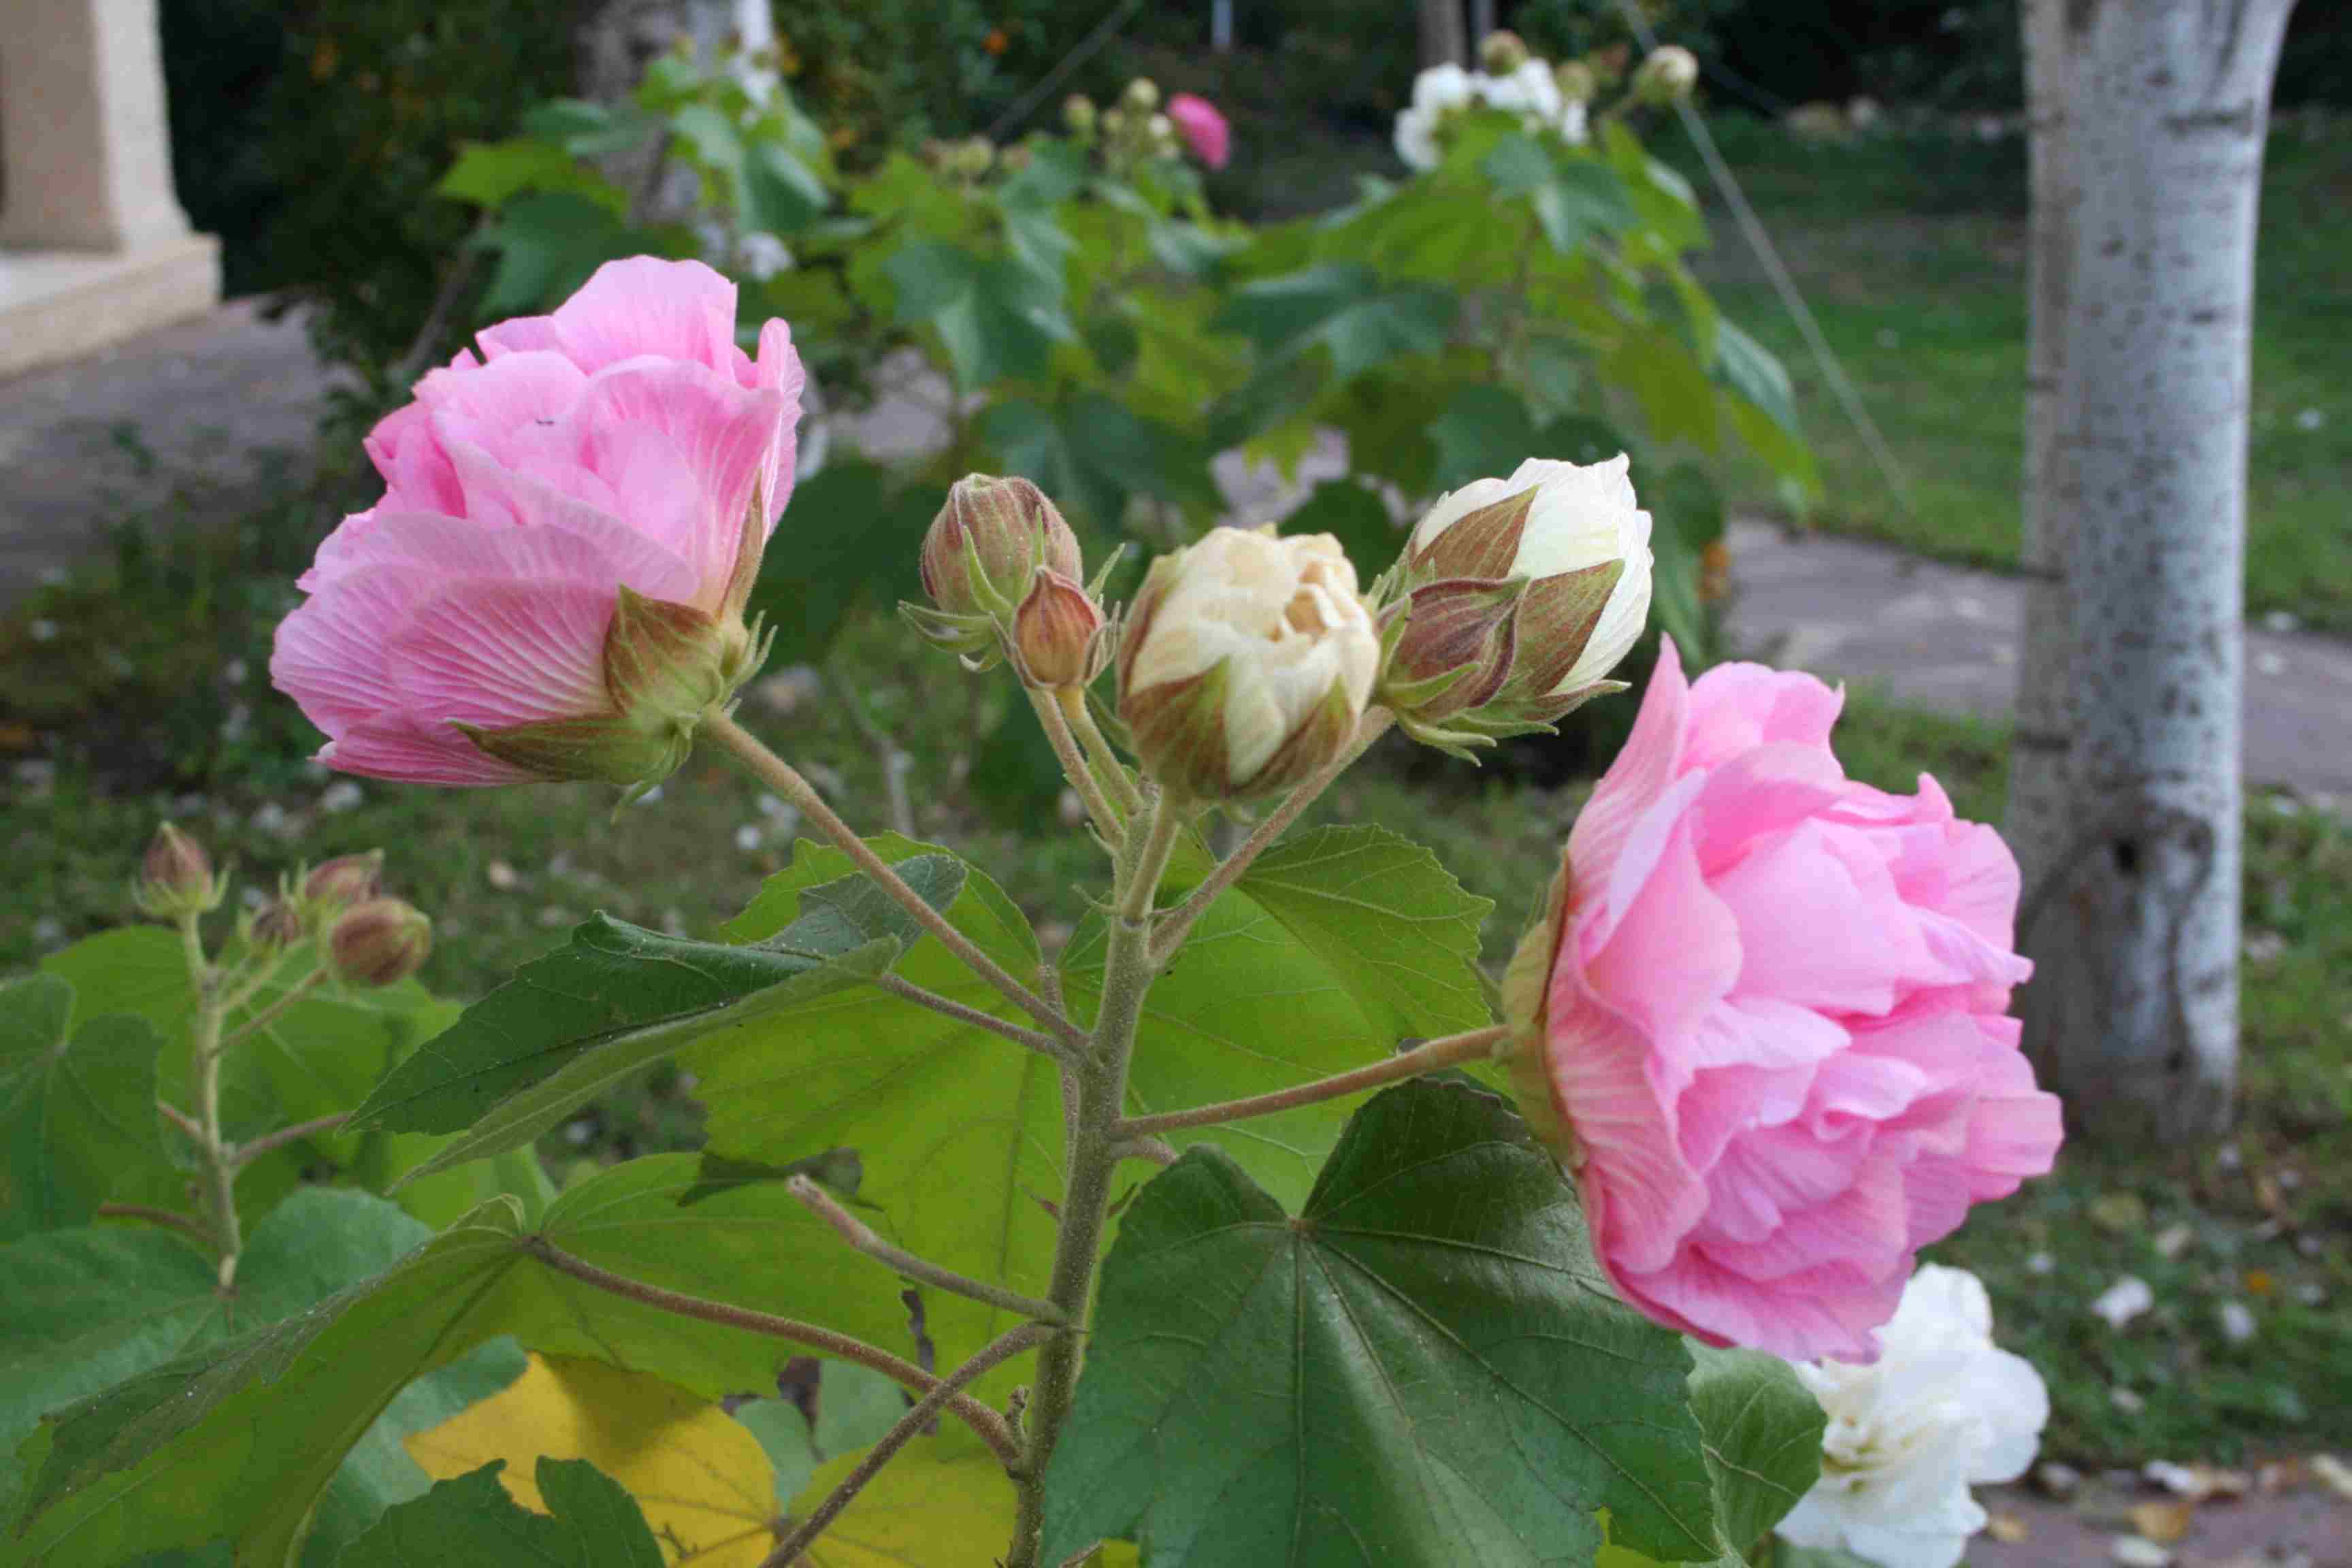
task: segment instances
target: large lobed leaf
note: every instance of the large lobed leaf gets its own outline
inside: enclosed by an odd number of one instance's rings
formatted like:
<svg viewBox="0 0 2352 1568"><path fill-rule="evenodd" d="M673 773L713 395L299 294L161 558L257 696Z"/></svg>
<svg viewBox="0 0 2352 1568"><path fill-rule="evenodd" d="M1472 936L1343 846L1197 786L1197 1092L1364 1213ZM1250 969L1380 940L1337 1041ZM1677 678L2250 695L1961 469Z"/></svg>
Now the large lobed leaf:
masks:
<svg viewBox="0 0 2352 1568"><path fill-rule="evenodd" d="M1591 1563L1601 1541L1595 1510L1608 1509L1616 1538L1663 1561L1713 1560L1721 1551L1698 1425L1684 1398L1689 1359L1679 1340L1615 1301L1591 1259L1574 1201L1555 1166L1497 1100L1464 1086L1419 1082L1387 1090L1359 1113L1295 1219L1218 1151L1196 1148L1147 1186L1128 1215L1107 1265L1087 1369L1048 1475L1046 1561L1056 1561L1107 1535L1138 1540L1151 1568L1387 1563L1403 1568Z"/></svg>
<svg viewBox="0 0 2352 1568"><path fill-rule="evenodd" d="M87 1224L125 1171L158 1168L165 1163L155 1102L160 1036L145 1020L122 1014L92 1018L68 1032L75 997L70 983L45 973L0 984L0 1239Z"/></svg>
<svg viewBox="0 0 2352 1568"><path fill-rule="evenodd" d="M512 1568L517 1563L543 1564L547 1568L662 1568L665 1560L646 1519L627 1492L587 1460L542 1459L533 1474L533 1491L545 1501L546 1511L526 1511L500 1487L500 1465L493 1462L462 1477L440 1482L421 1499L392 1508L377 1525L335 1560L335 1568L410 1568L424 1563L441 1568Z"/></svg>

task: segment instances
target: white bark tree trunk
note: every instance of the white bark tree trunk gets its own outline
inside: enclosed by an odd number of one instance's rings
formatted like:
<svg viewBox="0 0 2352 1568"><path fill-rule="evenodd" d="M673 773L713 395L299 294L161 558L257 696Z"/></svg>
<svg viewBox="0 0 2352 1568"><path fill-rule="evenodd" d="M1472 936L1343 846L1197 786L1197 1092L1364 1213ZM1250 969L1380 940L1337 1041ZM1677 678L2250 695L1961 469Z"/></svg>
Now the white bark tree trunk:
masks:
<svg viewBox="0 0 2352 1568"><path fill-rule="evenodd" d="M1466 65L1468 57L1461 0L1416 0L1421 66L1423 69L1441 64Z"/></svg>
<svg viewBox="0 0 2352 1568"><path fill-rule="evenodd" d="M2066 688L2063 702L2035 692L2034 723L2057 725L2028 747L2016 814L2031 859L2021 942L2040 970L2025 996L2030 1047L2083 1127L2108 1138L2196 1136L2226 1126L2236 1080L2241 808L2240 727L2245 468L2256 212L2270 88L2292 0L2056 0L2057 16L2029 19L2028 43L2063 53L2035 62L2035 78L2062 94L2055 161L2036 167L2070 257L2062 280L2036 274L2036 308L2063 313L2062 340L2042 343L2060 385L2028 459L2037 467L2028 516L2049 577L2032 599L2028 650L2047 644L2054 670L2024 660L2025 691L2044 680Z"/></svg>

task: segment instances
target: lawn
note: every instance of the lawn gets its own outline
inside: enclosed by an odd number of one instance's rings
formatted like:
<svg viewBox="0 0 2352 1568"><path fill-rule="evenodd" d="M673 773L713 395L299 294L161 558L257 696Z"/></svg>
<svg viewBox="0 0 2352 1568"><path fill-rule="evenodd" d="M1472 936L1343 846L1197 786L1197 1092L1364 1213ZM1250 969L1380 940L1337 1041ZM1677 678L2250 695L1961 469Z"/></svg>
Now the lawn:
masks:
<svg viewBox="0 0 2352 1568"><path fill-rule="evenodd" d="M1825 492L1811 519L1824 528L1880 537L1935 555L2002 568L2017 563L2025 325L2023 153L2019 142L1876 136L1846 143L1808 143L1757 121L1726 115L1712 122L1728 161L1780 246L1801 289L1909 480L1908 508L1889 489L1726 213L1714 213L1715 248L1702 269L1726 311L1783 357L1796 383L1808 433L1820 453ZM2352 237L2352 132L2339 120L2278 130L2270 142L2263 204L2252 392L2247 590L2250 613L2282 611L2333 631L2352 631L2352 405L2343 367L2352 349L2352 278L2341 262ZM1693 152L1663 135L1660 149L1706 184ZM1760 510L1774 504L1759 485L1748 504Z"/></svg>

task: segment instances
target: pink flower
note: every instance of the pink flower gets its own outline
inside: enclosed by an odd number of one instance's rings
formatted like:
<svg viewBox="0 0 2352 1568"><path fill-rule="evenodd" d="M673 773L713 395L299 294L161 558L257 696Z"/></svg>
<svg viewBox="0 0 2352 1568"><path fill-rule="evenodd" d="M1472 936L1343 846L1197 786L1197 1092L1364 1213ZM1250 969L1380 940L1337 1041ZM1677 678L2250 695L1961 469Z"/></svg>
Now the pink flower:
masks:
<svg viewBox="0 0 2352 1568"><path fill-rule="evenodd" d="M1955 1230L1973 1203L2006 1195L2050 1168L2062 1136L2057 1100L2037 1089L2006 1005L2032 967L2011 950L2020 873L1992 828L1959 820L1931 777L1912 795L1892 795L1845 778L1828 742L1843 697L1809 676L1733 663L1687 683L1667 641L1631 737L1572 828L1550 919L1528 936L1512 967L1509 1006L1522 1040L1516 1063L1529 1116L1571 1152L1595 1253L1627 1300L1662 1322L1715 1343L1741 1343L1792 1359L1874 1360L1874 1330L1893 1316L1919 1247Z"/></svg>
<svg viewBox="0 0 2352 1568"><path fill-rule="evenodd" d="M364 444L387 489L374 507L347 518L324 542L299 585L310 595L278 629L271 677L331 738L318 758L347 773L443 784L495 784L540 776L621 777L645 754L649 723L621 688L679 677L681 637L697 658L724 642L728 667L741 663L740 593L792 489L803 371L782 321L763 325L756 362L736 345L734 286L702 264L641 258L608 263L551 316L507 321L478 334L482 359L467 350L416 384L415 400L381 420ZM626 589L632 615L660 636L660 647L635 646L621 669L607 668L608 636ZM502 732L530 739L493 754L489 739ZM557 755L550 737L587 750Z"/></svg>
<svg viewBox="0 0 2352 1568"><path fill-rule="evenodd" d="M1177 93L1169 100L1166 112L1192 153L1211 171L1225 168L1230 153L1230 127L1224 116L1209 101L1192 93Z"/></svg>

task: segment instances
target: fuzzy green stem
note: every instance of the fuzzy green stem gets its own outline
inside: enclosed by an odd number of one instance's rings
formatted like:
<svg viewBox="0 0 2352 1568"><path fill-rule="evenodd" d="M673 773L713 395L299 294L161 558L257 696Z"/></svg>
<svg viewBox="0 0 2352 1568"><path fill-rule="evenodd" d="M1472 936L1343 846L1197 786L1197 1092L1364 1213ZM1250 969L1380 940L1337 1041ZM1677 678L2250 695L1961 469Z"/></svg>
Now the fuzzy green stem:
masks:
<svg viewBox="0 0 2352 1568"><path fill-rule="evenodd" d="M219 1043L220 1048L225 1050L265 1027L296 1005L327 978L327 971L322 964L291 985L275 1000L256 1012L223 1037Z"/></svg>
<svg viewBox="0 0 2352 1568"><path fill-rule="evenodd" d="M228 1156L232 1168L239 1167L288 1144L340 1129L347 1119L347 1113L335 1113L280 1128L228 1150Z"/></svg>
<svg viewBox="0 0 2352 1568"><path fill-rule="evenodd" d="M1083 1336L1115 1173L1123 1153L1118 1126L1136 1030L1155 971L1150 957L1155 891L1182 826L1181 809L1163 795L1151 801L1148 816L1130 819L1118 848L1101 1003L1089 1046L1072 1072L1076 1091L1069 1164L1047 1297L1068 1326L1042 1347L1024 1416L1028 1456L1016 1478L1019 1510L1005 1568L1038 1568L1044 1521L1044 1478L1073 1402L1083 1355Z"/></svg>
<svg viewBox="0 0 2352 1568"><path fill-rule="evenodd" d="M808 780L725 713L710 713L701 721L700 731L719 742L756 777L793 804L869 878L903 906L914 919L975 973L1067 1045L1081 1047L1086 1037L1076 1026L978 948L917 892L834 811Z"/></svg>
<svg viewBox="0 0 2352 1568"><path fill-rule="evenodd" d="M1058 704L1101 778L1108 780L1108 787L1125 815L1131 816L1142 807L1142 795L1094 719L1084 688L1069 687L1056 691Z"/></svg>
<svg viewBox="0 0 2352 1568"><path fill-rule="evenodd" d="M1231 1122L1356 1093L1488 1056L1509 1034L1507 1026L1499 1025L1425 1042L1411 1049L1355 1069L1267 1094L1120 1121L1115 1131L1122 1139L1138 1139L1173 1130Z"/></svg>
<svg viewBox="0 0 2352 1568"><path fill-rule="evenodd" d="M190 1080L195 1095L196 1151L204 1184L204 1212L217 1254L217 1283L224 1295L233 1289L242 1238L235 1202L236 1163L222 1134L220 1110L220 1070L223 1012L219 981L205 954L195 914L183 915L179 922L188 974L196 1005L190 1042Z"/></svg>
<svg viewBox="0 0 2352 1568"><path fill-rule="evenodd" d="M1070 784L1076 790L1105 845L1115 845L1123 828L1118 812L1115 810L1074 736L1063 704L1058 700L1060 690L1028 687L1025 692Z"/></svg>
<svg viewBox="0 0 2352 1568"><path fill-rule="evenodd" d="M1219 864L1176 910L1166 917L1156 938L1152 956L1155 968L1164 966L1181 946L1190 930L1216 897L1239 879L1258 856L1276 842L1289 826L1394 722L1389 709L1374 707L1364 713L1353 740L1334 760L1298 786L1260 823L1243 844Z"/></svg>

